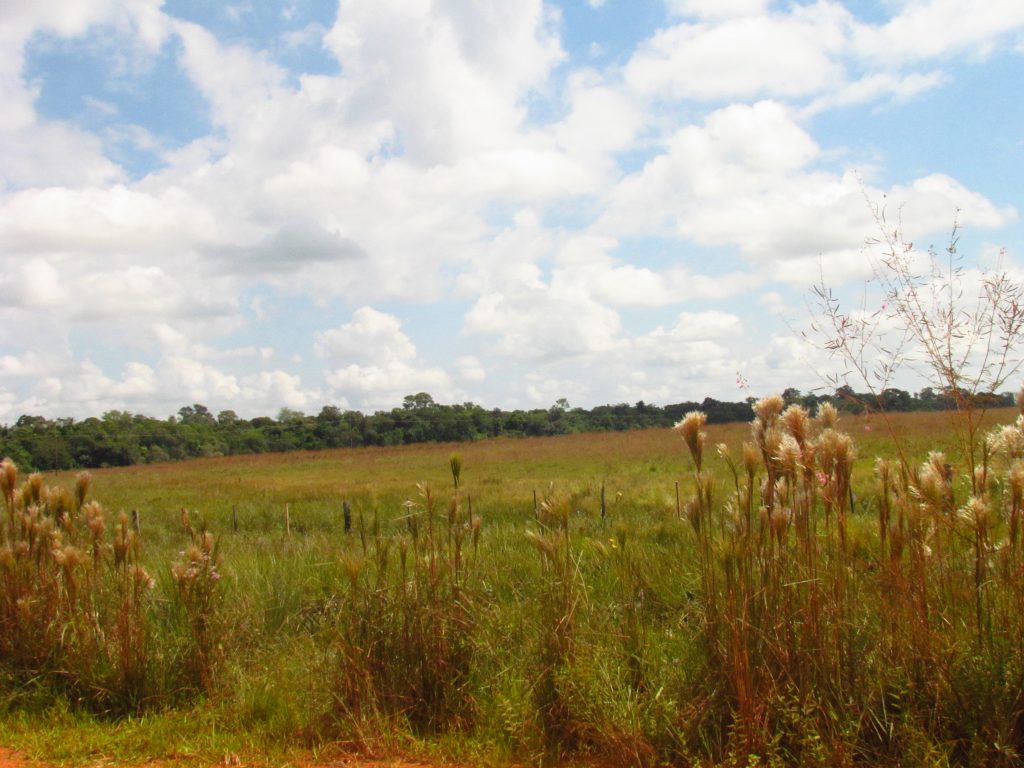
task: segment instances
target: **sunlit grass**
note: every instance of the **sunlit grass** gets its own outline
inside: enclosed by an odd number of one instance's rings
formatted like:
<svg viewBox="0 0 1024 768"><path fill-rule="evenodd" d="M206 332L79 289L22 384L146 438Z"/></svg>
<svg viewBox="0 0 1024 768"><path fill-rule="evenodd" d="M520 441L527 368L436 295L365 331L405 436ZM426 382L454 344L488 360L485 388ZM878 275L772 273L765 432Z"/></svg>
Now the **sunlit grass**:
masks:
<svg viewBox="0 0 1024 768"><path fill-rule="evenodd" d="M1006 717L1007 676L1022 672L1021 649L1006 636L1024 614L1011 578L1016 563L976 545L962 516L931 529L914 528L915 505L904 499L906 520L880 540L877 459L904 460L912 470L936 450L948 456L957 506L966 503L969 487L946 412L843 418L838 425L853 437L852 494L826 495L846 486L824 468L785 509L741 513L746 497L714 447L723 443L737 462L754 435L749 424L707 425L700 476L681 434L668 430L210 459L94 472L91 492L110 510L140 511L141 561L158 582L150 612L154 699L133 719L109 722L42 687L34 691L0 680L0 710L9 741L48 758L82 762L93 752L220 760L221 753L314 748L338 742L361 750L474 754L476 759L541 761L594 754L621 764L741 761L753 755L824 765L949 759L963 765L982 756L993 765L1018 737ZM194 691L166 671L188 657L190 637L170 564L188 562L188 548L204 530L213 535L222 561L210 615L209 677ZM449 513L455 452L460 460L457 512ZM72 745L59 737L79 721L87 736ZM1014 410L989 413L989 425L1012 422ZM343 502L350 502L354 529L343 532ZM1003 537L1005 524L994 519L984 536ZM947 724L961 721L974 731L958 738ZM764 466L749 492L762 499ZM914 665L915 653L945 677ZM182 525L182 509L188 509L192 535ZM46 479L70 487L71 475ZM433 489L430 505L418 483ZM817 526L801 532L801 518Z"/></svg>

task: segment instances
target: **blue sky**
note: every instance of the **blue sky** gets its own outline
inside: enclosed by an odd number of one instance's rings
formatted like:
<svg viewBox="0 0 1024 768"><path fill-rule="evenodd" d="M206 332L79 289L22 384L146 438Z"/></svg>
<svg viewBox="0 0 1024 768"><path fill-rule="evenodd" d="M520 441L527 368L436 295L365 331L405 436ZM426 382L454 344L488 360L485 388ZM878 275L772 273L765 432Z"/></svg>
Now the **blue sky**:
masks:
<svg viewBox="0 0 1024 768"><path fill-rule="evenodd" d="M427 390L440 402L473 401L489 407L546 407L565 396L573 405L743 397L793 386L811 390L840 365L800 339L809 287L820 274L850 303L871 271L872 203L901 213L905 235L919 246L942 246L956 217L967 267L1000 265L1019 278L1024 140L1024 7L1016 0L911 0L784 2L765 0L301 0L212 3L199 0L12 0L0 8L0 313L0 422L24 413L82 417L115 409L163 416L193 402L250 416L291 408L314 414L325 404L367 410L397 406L405 395ZM897 382L913 391L929 383L909 367Z"/></svg>

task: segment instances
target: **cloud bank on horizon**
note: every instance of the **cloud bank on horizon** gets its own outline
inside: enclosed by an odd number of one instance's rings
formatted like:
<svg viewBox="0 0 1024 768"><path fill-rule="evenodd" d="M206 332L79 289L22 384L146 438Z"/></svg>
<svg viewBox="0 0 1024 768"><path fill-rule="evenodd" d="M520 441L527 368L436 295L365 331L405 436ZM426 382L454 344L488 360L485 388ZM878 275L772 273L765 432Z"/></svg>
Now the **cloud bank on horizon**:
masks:
<svg viewBox="0 0 1024 768"><path fill-rule="evenodd" d="M316 412L324 403L365 410L398 406L404 395L426 390L439 402L473 401L489 407L546 407L564 396L575 406L641 400L665 404L704 396L738 400L737 373L757 392L818 385L830 362L796 340L785 319L800 323L808 287L819 277L852 291L871 269L863 243L877 232L869 202L899 210L909 238L942 246L955 217L965 230L961 248L988 264L1002 245L1015 272L1024 159L1024 5L1017 0L818 0L812 3L750 0L295 0L214 4L193 0L8 0L0 8L0 400L0 422L25 413L80 417L117 409L164 416L193 401L251 416L285 408Z"/></svg>

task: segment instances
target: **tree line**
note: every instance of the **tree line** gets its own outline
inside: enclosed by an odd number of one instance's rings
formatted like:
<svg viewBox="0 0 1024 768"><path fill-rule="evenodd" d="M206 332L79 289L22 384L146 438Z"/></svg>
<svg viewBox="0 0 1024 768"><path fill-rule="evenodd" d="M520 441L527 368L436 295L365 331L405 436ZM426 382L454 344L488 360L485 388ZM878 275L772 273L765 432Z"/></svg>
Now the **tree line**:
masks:
<svg viewBox="0 0 1024 768"><path fill-rule="evenodd" d="M753 397L735 403L708 398L662 406L646 403L603 405L588 409L573 407L563 398L547 409L514 410L488 409L473 403L442 405L425 392L406 396L401 406L368 414L327 405L316 416L285 408L275 417L242 418L230 409L215 414L201 403L183 407L175 415L162 419L117 410L80 420L23 415L12 424L0 426L0 456L9 457L25 470L55 470L129 465L204 457L349 447L399 445L426 442L460 442L499 437L548 436L582 432L621 431L672 426L691 410L705 411L709 424L751 420ZM842 387L829 394L803 393L793 387L782 392L787 404L798 403L812 410L826 400L849 414L880 409L891 411L938 410L956 408L957 397L927 387L916 394L889 388L877 396L854 392L850 387ZM981 405L993 407L1013 405L1013 394L983 395Z"/></svg>

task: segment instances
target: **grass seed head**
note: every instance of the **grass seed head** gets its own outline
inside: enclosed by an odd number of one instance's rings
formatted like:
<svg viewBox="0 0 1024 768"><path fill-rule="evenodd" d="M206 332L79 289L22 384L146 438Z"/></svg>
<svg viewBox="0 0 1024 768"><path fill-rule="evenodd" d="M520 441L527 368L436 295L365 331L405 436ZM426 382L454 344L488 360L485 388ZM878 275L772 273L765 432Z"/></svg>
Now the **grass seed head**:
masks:
<svg viewBox="0 0 1024 768"><path fill-rule="evenodd" d="M454 452L449 459L449 464L453 480L454 486L456 489L459 487L463 462L461 456Z"/></svg>
<svg viewBox="0 0 1024 768"><path fill-rule="evenodd" d="M777 542L781 543L783 540L792 520L792 512L788 508L778 507L771 511L768 517L768 521L771 531Z"/></svg>
<svg viewBox="0 0 1024 768"><path fill-rule="evenodd" d="M980 533L984 532L987 528L990 516L988 504L984 498L978 497L972 497L958 512L960 518L970 525Z"/></svg>
<svg viewBox="0 0 1024 768"><path fill-rule="evenodd" d="M142 566L134 566L131 572L133 580L137 590L141 591L150 590L155 587L155 581Z"/></svg>
<svg viewBox="0 0 1024 768"><path fill-rule="evenodd" d="M759 421L766 426L770 426L774 424L785 407L785 403L782 397L776 393L763 398L755 402L753 409Z"/></svg>
<svg viewBox="0 0 1024 768"><path fill-rule="evenodd" d="M362 555L348 553L342 557L342 566L349 580L350 585L354 591L358 587L359 579L361 573L366 559Z"/></svg>
<svg viewBox="0 0 1024 768"><path fill-rule="evenodd" d="M701 430L706 423L707 417L703 411L690 411L673 428L679 433L686 444L690 452L697 470L701 470L703 448L707 435Z"/></svg>
<svg viewBox="0 0 1024 768"><path fill-rule="evenodd" d="M761 458L757 446L753 443L744 440L742 448L743 452L743 464L748 476L753 477L757 473Z"/></svg>
<svg viewBox="0 0 1024 768"><path fill-rule="evenodd" d="M786 476L782 476L775 481L774 490L774 501L781 507L789 507L793 488L789 480Z"/></svg>
<svg viewBox="0 0 1024 768"><path fill-rule="evenodd" d="M99 540L103 535L106 529L106 524L104 510L98 502L92 501L86 504L82 509L83 516L94 540Z"/></svg>
<svg viewBox="0 0 1024 768"><path fill-rule="evenodd" d="M770 427L758 433L758 439L761 446L762 452L772 471L777 471L778 467L778 456L782 441L783 433L778 429L774 427ZM759 420L758 427L762 425Z"/></svg>
<svg viewBox="0 0 1024 768"><path fill-rule="evenodd" d="M92 478L90 472L81 472L76 476L75 483L75 492L77 507L81 508L84 504L90 488Z"/></svg>
<svg viewBox="0 0 1024 768"><path fill-rule="evenodd" d="M471 528L472 542L474 549L478 548L480 535L482 527L482 518L478 515L474 515L471 520Z"/></svg>
<svg viewBox="0 0 1024 768"><path fill-rule="evenodd" d="M927 464L930 470L936 475L948 486L952 479L952 467L948 462L944 453L937 451L929 452Z"/></svg>
<svg viewBox="0 0 1024 768"><path fill-rule="evenodd" d="M824 402L818 405L816 420L820 430L834 429L839 419L839 413L833 404L829 402Z"/></svg>
<svg viewBox="0 0 1024 768"><path fill-rule="evenodd" d="M989 483L989 474L987 466L984 464L979 464L974 469L974 479L977 488L984 489L988 487Z"/></svg>
<svg viewBox="0 0 1024 768"><path fill-rule="evenodd" d="M37 505L43 502L45 494L44 479L40 473L34 473L29 476L27 483L27 497L29 500L29 504Z"/></svg>
<svg viewBox="0 0 1024 768"><path fill-rule="evenodd" d="M795 440L802 447L806 444L808 437L810 422L808 414L805 408L799 405L795 404L785 409L781 415L781 419L787 431Z"/></svg>
<svg viewBox="0 0 1024 768"><path fill-rule="evenodd" d="M1018 419L1018 423L996 427L988 438L993 453L1001 454L1011 459L1018 459L1024 457L1024 433L1021 429L1021 419Z"/></svg>
<svg viewBox="0 0 1024 768"><path fill-rule="evenodd" d="M945 460L945 455L940 452L930 452L928 460L921 467L919 472L915 490L925 510L937 514L946 510L950 492L949 477Z"/></svg>
<svg viewBox="0 0 1024 768"><path fill-rule="evenodd" d="M775 453L775 458L781 470L789 476L796 476L801 468L802 452L801 447L797 439L792 435L787 433L782 435Z"/></svg>
<svg viewBox="0 0 1024 768"><path fill-rule="evenodd" d="M855 455L852 439L845 433L829 428L821 433L817 440L817 453L821 470L829 474L841 475L848 472L852 467Z"/></svg>
<svg viewBox="0 0 1024 768"><path fill-rule="evenodd" d="M877 457L874 466L875 474L883 488L887 489L891 487L891 468L889 462L881 457Z"/></svg>
<svg viewBox="0 0 1024 768"><path fill-rule="evenodd" d="M700 534L702 523L702 515L701 504L697 498L692 497L684 503L684 514L696 533Z"/></svg>
<svg viewBox="0 0 1024 768"><path fill-rule="evenodd" d="M17 487L17 468L15 463L9 458L4 458L0 464L0 489L7 500L8 504L13 504L13 496L14 492Z"/></svg>
<svg viewBox="0 0 1024 768"><path fill-rule="evenodd" d="M1020 499L1024 499L1024 461L1019 460L1014 462L1010 469L1008 476L1012 497L1018 504Z"/></svg>

